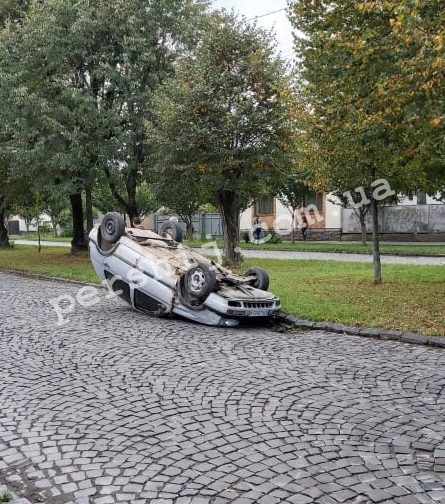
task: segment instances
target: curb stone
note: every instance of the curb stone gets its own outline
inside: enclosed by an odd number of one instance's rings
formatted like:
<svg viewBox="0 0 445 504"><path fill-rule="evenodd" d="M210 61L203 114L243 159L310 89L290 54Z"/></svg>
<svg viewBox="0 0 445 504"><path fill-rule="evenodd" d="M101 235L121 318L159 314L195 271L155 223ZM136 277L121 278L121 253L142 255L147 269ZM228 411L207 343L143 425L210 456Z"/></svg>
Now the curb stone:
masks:
<svg viewBox="0 0 445 504"><path fill-rule="evenodd" d="M401 341L401 336L402 338L403 332L402 331L390 330L384 330L380 335L380 339L386 340Z"/></svg>
<svg viewBox="0 0 445 504"><path fill-rule="evenodd" d="M283 324L297 328L304 329L326 330L331 332L356 336L386 340L397 341L402 343L406 343L433 347L438 348L445 348L445 337L435 336L428 337L417 333L392 330L388 330L380 328L361 328L353 326L349 326L337 323L332 323L325 321L313 322L282 313L278 316L277 320Z"/></svg>
<svg viewBox="0 0 445 504"><path fill-rule="evenodd" d="M63 282L75 284L80 285L85 285L97 287L101 287L104 286L100 283L95 283L89 282L60 277L55 277L43 274L28 272L24 270L10 270L4 269L6 270L0 270L0 273L25 277L40 280L59 282Z"/></svg>
<svg viewBox="0 0 445 504"><path fill-rule="evenodd" d="M362 328L359 335L362 336L370 338L375 338L379 339L381 337L382 329L376 328Z"/></svg>
<svg viewBox="0 0 445 504"><path fill-rule="evenodd" d="M411 332L407 332L402 335L401 340L402 342L426 345L428 344L428 338L420 334Z"/></svg>

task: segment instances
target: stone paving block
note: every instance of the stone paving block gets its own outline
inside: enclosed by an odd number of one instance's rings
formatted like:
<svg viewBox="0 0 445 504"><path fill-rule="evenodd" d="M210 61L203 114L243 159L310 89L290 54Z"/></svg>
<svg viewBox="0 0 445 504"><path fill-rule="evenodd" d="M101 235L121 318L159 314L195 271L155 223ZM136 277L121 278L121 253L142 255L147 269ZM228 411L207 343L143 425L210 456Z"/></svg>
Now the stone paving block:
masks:
<svg viewBox="0 0 445 504"><path fill-rule="evenodd" d="M313 502L313 500L310 496L302 495L295 495L293 496L292 496L287 499L290 503L295 504L309 504L309 503Z"/></svg>
<svg viewBox="0 0 445 504"><path fill-rule="evenodd" d="M0 382L0 400L3 416L0 425L0 453L15 462L10 467L0 460L0 471L8 470L5 481L39 490L44 497L65 504L91 504L113 502L195 504L201 500L207 504L258 504L261 500L286 504L294 502L324 504L379 502L407 504L412 497L425 504L443 501L445 452L442 404L443 384L437 377L445 374L445 364L439 350L429 347L374 340L397 337L394 333L376 329L365 338L352 338L338 333L351 331L336 324L329 333L326 326L280 334L267 328L243 326L236 329L199 326L176 319L153 318L103 302L93 308L78 306L70 315L73 322L59 328L48 298L69 293L75 298L78 286L23 280L0 273L0 300L3 309L0 327L0 351L4 357L4 372L14 379ZM26 355L26 372L17 373L22 357Z"/></svg>
<svg viewBox="0 0 445 504"><path fill-rule="evenodd" d="M392 498L391 494L384 490L380 489L373 489L369 491L368 490L367 494L371 501L376 503L386 501Z"/></svg>
<svg viewBox="0 0 445 504"><path fill-rule="evenodd" d="M357 497L357 494L349 489L345 489L343 490L338 491L331 493L331 497L338 502L342 503L348 501L349 501Z"/></svg>

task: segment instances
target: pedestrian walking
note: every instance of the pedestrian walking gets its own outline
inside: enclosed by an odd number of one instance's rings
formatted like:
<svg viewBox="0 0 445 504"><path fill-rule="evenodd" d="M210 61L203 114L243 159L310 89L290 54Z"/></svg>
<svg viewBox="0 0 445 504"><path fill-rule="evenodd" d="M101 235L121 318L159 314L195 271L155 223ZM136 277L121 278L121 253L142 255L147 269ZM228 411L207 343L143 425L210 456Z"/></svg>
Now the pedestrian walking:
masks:
<svg viewBox="0 0 445 504"><path fill-rule="evenodd" d="M261 237L261 222L258 216L255 216L253 222L253 230L254 244L259 244Z"/></svg>
<svg viewBox="0 0 445 504"><path fill-rule="evenodd" d="M306 217L303 213L302 218L302 220L300 226L301 231L302 235L303 241L306 241L307 236L308 222Z"/></svg>

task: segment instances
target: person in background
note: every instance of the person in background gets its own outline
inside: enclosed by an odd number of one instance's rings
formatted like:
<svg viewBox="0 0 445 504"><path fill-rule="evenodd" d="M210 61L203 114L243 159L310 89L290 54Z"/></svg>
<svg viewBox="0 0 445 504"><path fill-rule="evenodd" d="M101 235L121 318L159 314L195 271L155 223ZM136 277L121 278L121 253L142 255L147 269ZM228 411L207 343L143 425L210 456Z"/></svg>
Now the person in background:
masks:
<svg viewBox="0 0 445 504"><path fill-rule="evenodd" d="M307 234L308 222L306 217L303 213L302 218L302 220L300 226L303 240L305 241L307 237Z"/></svg>
<svg viewBox="0 0 445 504"><path fill-rule="evenodd" d="M255 215L254 217L253 224L253 230L254 244L259 244L259 242L261 238L261 222L258 217L258 216Z"/></svg>

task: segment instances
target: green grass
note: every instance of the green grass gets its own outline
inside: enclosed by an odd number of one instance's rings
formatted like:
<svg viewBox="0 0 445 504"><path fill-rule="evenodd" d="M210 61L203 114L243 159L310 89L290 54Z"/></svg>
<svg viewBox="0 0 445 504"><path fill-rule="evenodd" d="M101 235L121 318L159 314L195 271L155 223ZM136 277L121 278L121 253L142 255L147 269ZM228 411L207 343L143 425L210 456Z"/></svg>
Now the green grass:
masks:
<svg viewBox="0 0 445 504"><path fill-rule="evenodd" d="M294 243L290 242L274 243L266 243L259 245L255 245L248 243L241 242L239 247L247 249L272 250L289 250L302 251L325 252L355 253L372 254L372 244L363 245L357 242L306 242L298 241ZM380 245L381 254L412 255L445 255L445 245L442 243L397 244L386 244L383 241ZM52 233L41 236L41 241L52 241L71 242L71 237L54 237ZM26 234L10 236L11 241L22 239L23 240L37 240L37 233ZM187 241L188 246L199 247L209 241ZM218 245L222 250L225 246L221 240L217 240Z"/></svg>
<svg viewBox="0 0 445 504"><path fill-rule="evenodd" d="M445 335L445 266L390 265L382 264L383 284L373 285L373 264L326 261L288 260L265 259L259 260L245 260L245 266L259 265L268 271L271 279L270 290L280 296L284 310L301 318L317 321L325 320L352 325L416 331L427 335Z"/></svg>
<svg viewBox="0 0 445 504"><path fill-rule="evenodd" d="M382 265L383 285L373 285L373 267L371 263L357 263L326 261L261 259L246 259L242 269L252 266L264 267L270 275L270 290L281 298L284 311L305 319L316 321L326 320L352 325L414 331L429 335L445 335L445 266ZM24 271L89 282L99 282L87 254L71 255L66 248L54 247L44 247L39 255L36 247L16 246L10 249L0 249L0 269Z"/></svg>
<svg viewBox="0 0 445 504"><path fill-rule="evenodd" d="M368 254L372 254L372 244L363 245L356 242L299 242L285 242L274 244L270 243L266 243L259 245L254 245L251 243L240 243L241 249L272 250L284 250L299 251L322 252L357 253ZM381 243L380 248L382 254L409 255L445 255L445 246L441 243L436 244L432 243L424 244L405 244L397 245ZM187 242L189 246L198 247L209 242L199 241ZM222 241L217 241L219 247L223 250L224 246Z"/></svg>
<svg viewBox="0 0 445 504"><path fill-rule="evenodd" d="M29 233L25 233L18 235L10 235L9 238L11 241L20 240L38 240L37 232L31 232ZM73 239L70 237L55 237L53 233L47 233L40 236L41 241L46 241L69 242Z"/></svg>
<svg viewBox="0 0 445 504"><path fill-rule="evenodd" d="M88 282L98 282L98 279L94 271L87 253L73 255L69 253L69 248L59 247L42 247L40 254L36 246L17 245L8 249L0 249L0 270L10 270L47 275L53 277L57 277Z"/></svg>

